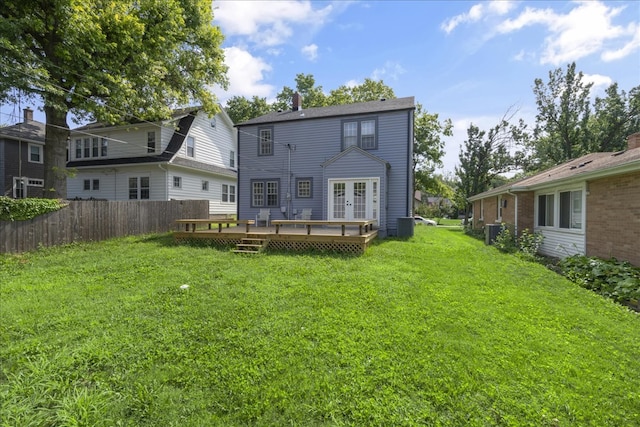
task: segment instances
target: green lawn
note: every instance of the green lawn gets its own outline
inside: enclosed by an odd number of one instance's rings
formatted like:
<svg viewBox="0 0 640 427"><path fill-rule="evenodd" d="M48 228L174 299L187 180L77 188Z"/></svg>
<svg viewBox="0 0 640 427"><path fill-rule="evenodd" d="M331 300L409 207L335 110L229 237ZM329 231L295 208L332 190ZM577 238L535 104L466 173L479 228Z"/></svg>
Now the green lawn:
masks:
<svg viewBox="0 0 640 427"><path fill-rule="evenodd" d="M413 239L379 241L362 256L266 253L248 257L205 247L175 246L169 236L130 238L44 250L19 256L0 256L0 424L4 426L247 426L341 426L496 426L640 426L640 316L573 284L542 267L499 252L453 228L417 227Z"/></svg>

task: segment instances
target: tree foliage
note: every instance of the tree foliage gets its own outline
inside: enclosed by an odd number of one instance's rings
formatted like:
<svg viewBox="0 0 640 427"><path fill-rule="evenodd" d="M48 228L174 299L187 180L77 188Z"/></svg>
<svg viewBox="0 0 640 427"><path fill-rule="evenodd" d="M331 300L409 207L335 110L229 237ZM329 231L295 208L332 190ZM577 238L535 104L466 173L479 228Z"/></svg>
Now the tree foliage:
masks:
<svg viewBox="0 0 640 427"><path fill-rule="evenodd" d="M414 118L414 137L413 160L414 174L416 177L416 189L427 191L428 178L432 176L433 172L437 166L442 166L442 157L444 156L445 136L452 136L453 125L449 118L440 123L438 114L429 114L420 103L417 103Z"/></svg>
<svg viewBox="0 0 640 427"><path fill-rule="evenodd" d="M218 28L211 25L212 6L209 0L168 0L163 2L130 0L107 1L89 0L56 0L41 2L8 0L0 10L0 98L9 98L12 89L42 101L47 120L45 162L45 188L52 191L46 196L67 195L65 170L68 129L67 117L69 112L79 119L90 119L115 123L133 118L151 120L168 117L173 108L195 102L211 113L216 111L215 98L209 90L210 85L216 84L226 87L227 81L221 46L223 38Z"/></svg>
<svg viewBox="0 0 640 427"><path fill-rule="evenodd" d="M633 88L628 94L624 91L618 92L618 84L614 83L608 87L604 98L596 97L594 104L594 111L589 122L589 133L591 137L589 152L606 152L617 151L626 149L628 136L640 131L640 85Z"/></svg>
<svg viewBox="0 0 640 427"><path fill-rule="evenodd" d="M469 205L467 201L468 197L484 192L492 188L493 184L502 182L500 174L510 171L520 166L522 154L518 152L512 152L514 147L521 141L526 132L526 124L520 120L516 126L510 123L514 115L510 109L496 126L492 128L487 132L471 124L467 130L467 137L459 155L459 165L455 169L455 173L458 179L458 184L456 190L456 203L458 207L468 212Z"/></svg>
<svg viewBox="0 0 640 427"><path fill-rule="evenodd" d="M538 110L534 132L534 143L533 147L535 162L533 167L540 169L555 165L587 153L590 142L588 127L590 113L589 100L589 95L592 84L583 82L583 72L576 72L576 63L572 63L567 66L566 74L559 68L549 72L549 79L546 83L541 79L535 79L533 91L535 96Z"/></svg>

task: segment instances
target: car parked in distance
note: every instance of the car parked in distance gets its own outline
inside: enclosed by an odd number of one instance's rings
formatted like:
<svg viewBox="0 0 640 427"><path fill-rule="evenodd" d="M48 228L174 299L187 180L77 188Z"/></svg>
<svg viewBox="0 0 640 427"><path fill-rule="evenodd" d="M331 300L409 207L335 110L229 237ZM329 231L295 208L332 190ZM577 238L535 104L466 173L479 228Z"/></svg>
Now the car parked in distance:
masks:
<svg viewBox="0 0 640 427"><path fill-rule="evenodd" d="M431 226L435 226L437 225L436 221L424 218L420 216L415 215L417 216L414 216L414 221L416 225L422 224L424 225Z"/></svg>

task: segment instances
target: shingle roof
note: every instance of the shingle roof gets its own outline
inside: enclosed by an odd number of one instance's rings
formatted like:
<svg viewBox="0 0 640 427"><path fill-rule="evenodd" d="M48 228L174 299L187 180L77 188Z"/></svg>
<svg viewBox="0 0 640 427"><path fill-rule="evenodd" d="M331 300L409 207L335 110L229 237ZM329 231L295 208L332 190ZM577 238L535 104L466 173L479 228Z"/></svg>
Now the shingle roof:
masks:
<svg viewBox="0 0 640 427"><path fill-rule="evenodd" d="M237 127L261 124L322 118L363 114L392 111L415 109L415 104L414 97L399 98L366 102L353 104L341 105L303 109L296 111L273 112L259 117L254 118L236 125Z"/></svg>
<svg viewBox="0 0 640 427"><path fill-rule="evenodd" d="M0 137L3 137L13 139L22 139L37 142L45 143L45 136L46 124L38 121L28 121L5 127L0 127Z"/></svg>
<svg viewBox="0 0 640 427"><path fill-rule="evenodd" d="M134 120L128 121L124 123L114 125L104 122L96 122L90 123L86 125L71 129L71 132L77 131L106 128L113 127L126 126L136 124L156 124L163 120L154 121L154 122L135 119ZM193 112L197 111L201 109L201 107L188 107L186 108L178 109L173 111L170 118L164 120L174 120L179 119Z"/></svg>
<svg viewBox="0 0 640 427"><path fill-rule="evenodd" d="M580 181L596 177L605 176L632 171L640 171L640 148L616 152L606 152L592 153L556 166L532 176L500 186L482 193L472 196L469 200L477 200L494 195L502 194L508 191L516 192L521 191L529 191L567 182Z"/></svg>

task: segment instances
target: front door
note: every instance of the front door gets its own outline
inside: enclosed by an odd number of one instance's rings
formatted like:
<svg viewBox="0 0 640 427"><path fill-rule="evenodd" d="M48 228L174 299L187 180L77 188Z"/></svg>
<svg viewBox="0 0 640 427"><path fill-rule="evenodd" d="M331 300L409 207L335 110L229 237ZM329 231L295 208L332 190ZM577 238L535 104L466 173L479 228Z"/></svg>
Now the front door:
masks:
<svg viewBox="0 0 640 427"><path fill-rule="evenodd" d="M363 179L333 180L329 180L329 187L328 220L344 220L344 221L371 219L379 220L378 216L379 182L379 178L361 178Z"/></svg>

